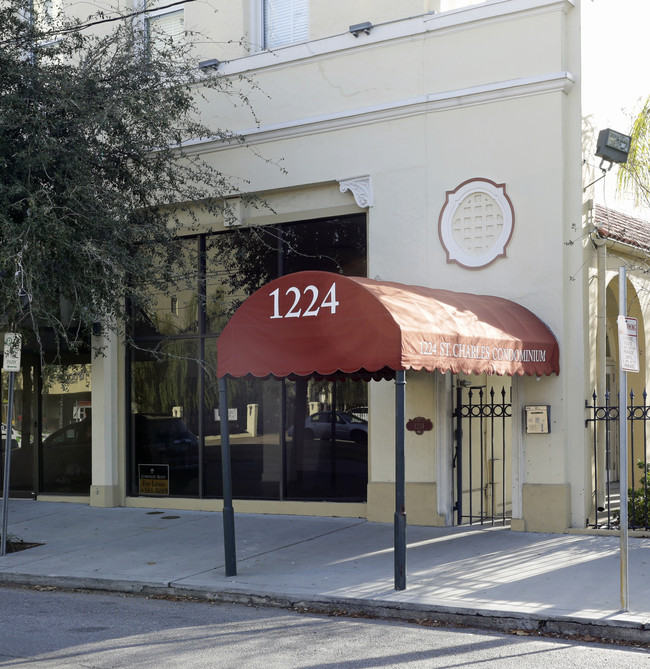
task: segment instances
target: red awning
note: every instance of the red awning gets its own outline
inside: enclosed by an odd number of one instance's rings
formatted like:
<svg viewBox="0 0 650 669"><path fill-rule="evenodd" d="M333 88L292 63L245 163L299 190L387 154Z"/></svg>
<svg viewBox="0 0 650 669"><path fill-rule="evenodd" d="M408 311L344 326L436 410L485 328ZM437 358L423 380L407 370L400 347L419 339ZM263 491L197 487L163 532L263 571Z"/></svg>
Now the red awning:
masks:
<svg viewBox="0 0 650 669"><path fill-rule="evenodd" d="M218 376L294 377L350 375L379 378L406 369L462 373L541 376L559 372L559 349L555 337L545 324L526 308L503 298L454 292L315 271L308 271L284 276L267 284L248 298L230 319L218 340Z"/></svg>

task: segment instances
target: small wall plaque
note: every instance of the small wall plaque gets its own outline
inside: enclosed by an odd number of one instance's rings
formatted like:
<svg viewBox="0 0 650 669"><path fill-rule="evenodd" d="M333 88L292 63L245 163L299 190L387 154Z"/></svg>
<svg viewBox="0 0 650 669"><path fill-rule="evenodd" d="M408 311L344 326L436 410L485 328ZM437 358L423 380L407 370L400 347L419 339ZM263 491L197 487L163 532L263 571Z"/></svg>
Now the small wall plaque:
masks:
<svg viewBox="0 0 650 669"><path fill-rule="evenodd" d="M406 425L406 429L410 431L414 431L418 435L422 435L425 431L429 431L433 429L433 424L431 420L427 418L423 417L416 417L409 420Z"/></svg>
<svg viewBox="0 0 650 669"><path fill-rule="evenodd" d="M550 405L534 405L532 406L525 406L524 410L525 414L525 430L527 434L546 434L550 432Z"/></svg>

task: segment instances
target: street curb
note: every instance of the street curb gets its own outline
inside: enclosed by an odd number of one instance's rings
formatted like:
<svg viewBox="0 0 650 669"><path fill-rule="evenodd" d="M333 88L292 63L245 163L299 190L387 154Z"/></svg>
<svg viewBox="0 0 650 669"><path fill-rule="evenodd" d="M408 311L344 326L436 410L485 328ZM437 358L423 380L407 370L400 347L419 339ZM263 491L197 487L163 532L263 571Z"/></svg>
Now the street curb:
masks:
<svg viewBox="0 0 650 669"><path fill-rule="evenodd" d="M170 582L136 581L81 577L69 577L0 573L0 586L51 587L56 589L107 592L166 598L173 598L274 608L331 615L406 621L417 624L472 628L510 633L520 632L532 635L569 637L576 636L587 637L593 640L648 644L650 640L650 621L640 622L622 620L602 621L591 621L568 616L538 616L528 613L486 611L482 612L430 605L395 602L380 602L366 599L297 594L293 596L285 593L259 592L230 589L209 589L192 586L179 586Z"/></svg>

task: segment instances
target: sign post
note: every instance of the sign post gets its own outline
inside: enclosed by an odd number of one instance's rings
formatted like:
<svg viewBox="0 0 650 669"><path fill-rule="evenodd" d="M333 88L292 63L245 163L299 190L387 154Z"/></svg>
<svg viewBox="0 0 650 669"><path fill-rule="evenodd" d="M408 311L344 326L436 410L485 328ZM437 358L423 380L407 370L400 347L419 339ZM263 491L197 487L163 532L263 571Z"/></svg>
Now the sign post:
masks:
<svg viewBox="0 0 650 669"><path fill-rule="evenodd" d="M0 556L6 556L7 534L8 502L10 479L11 445L13 433L13 406L15 373L20 370L21 344L21 335L14 333L4 333L3 370L9 372L8 395L8 406L7 410L3 491L2 524L0 547Z"/></svg>
<svg viewBox="0 0 650 669"><path fill-rule="evenodd" d="M627 437L627 371L639 372L638 333L638 324L636 319L626 317L627 306L626 269L623 265L619 270L619 314L618 318L619 360L620 371L619 378L619 432L620 456L619 460L620 478L620 592L621 608L624 612L629 610L628 561L628 488Z"/></svg>
<svg viewBox="0 0 650 669"><path fill-rule="evenodd" d="M235 576L237 572L234 510L232 500L232 482L229 425L225 418L228 414L227 387L226 377L219 377L219 393L221 414L224 418L221 422L221 437L222 473L223 487L223 510L222 514L224 535L225 570L226 576Z"/></svg>

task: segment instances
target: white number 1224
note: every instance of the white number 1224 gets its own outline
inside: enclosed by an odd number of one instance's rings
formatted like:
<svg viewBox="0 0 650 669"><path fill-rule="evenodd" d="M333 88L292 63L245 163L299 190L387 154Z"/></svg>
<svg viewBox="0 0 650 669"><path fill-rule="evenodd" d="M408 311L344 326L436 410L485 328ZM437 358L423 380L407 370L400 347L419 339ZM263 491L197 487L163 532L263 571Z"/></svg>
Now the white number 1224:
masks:
<svg viewBox="0 0 650 669"><path fill-rule="evenodd" d="M280 292L279 288L271 292L270 295L273 299L273 315L269 317L272 319L287 318L299 318L304 317L317 316L321 309L329 308L331 314L335 314L339 303L336 299L336 284L334 282L323 299L319 304L319 291L317 287L313 285L309 285L305 287L301 294L300 289L294 286L287 288L285 296L292 296L293 302L288 310L282 316L280 306ZM299 308L301 301L305 305L306 301L310 301L306 309Z"/></svg>

